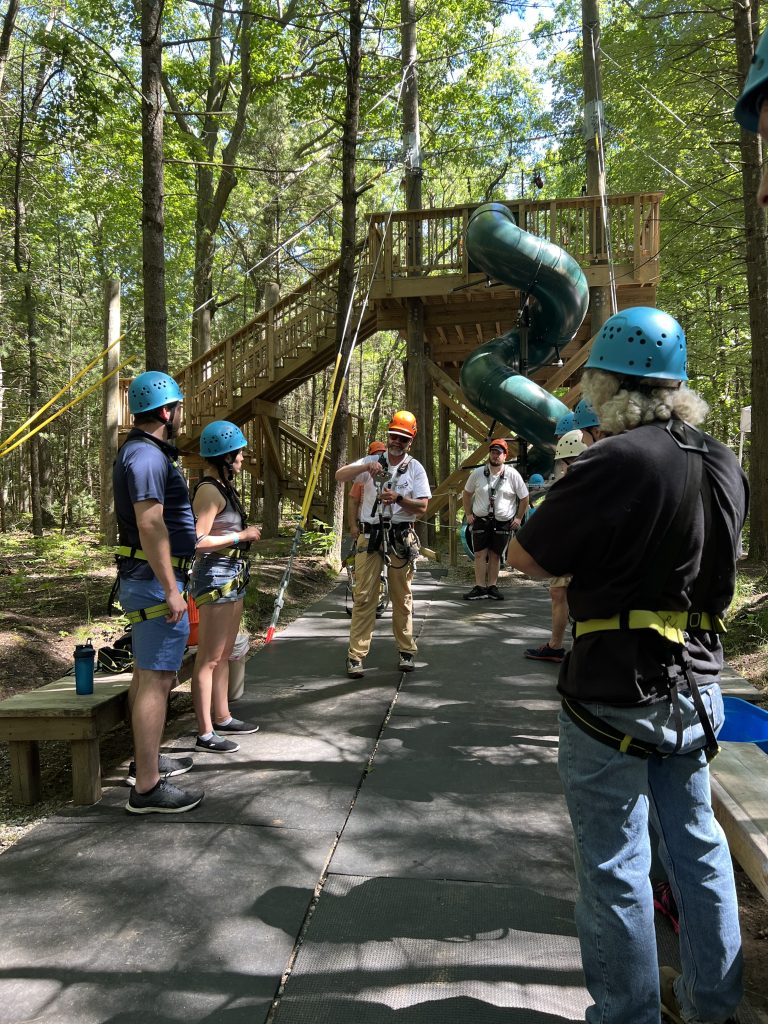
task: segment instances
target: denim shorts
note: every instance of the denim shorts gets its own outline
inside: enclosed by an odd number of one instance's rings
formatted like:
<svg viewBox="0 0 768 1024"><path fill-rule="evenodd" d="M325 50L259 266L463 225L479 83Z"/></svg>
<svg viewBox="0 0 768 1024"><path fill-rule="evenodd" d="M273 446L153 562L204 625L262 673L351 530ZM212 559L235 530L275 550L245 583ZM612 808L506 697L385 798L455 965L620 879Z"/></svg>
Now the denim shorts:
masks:
<svg viewBox="0 0 768 1024"><path fill-rule="evenodd" d="M190 581L190 592L195 600L202 594L213 589L218 588L228 583L244 571L245 564L243 559L215 556L196 559ZM233 588L230 592L213 602L215 604L222 604L242 600L244 596L244 589Z"/></svg>
<svg viewBox="0 0 768 1024"><path fill-rule="evenodd" d="M162 616L133 624L131 631L134 662L139 669L175 672L180 668L189 633L189 621L186 612L179 623L168 623ZM164 591L156 578L145 580L131 580L120 577L119 602L125 612L134 611L165 602ZM181 593L183 584L177 580L177 587Z"/></svg>

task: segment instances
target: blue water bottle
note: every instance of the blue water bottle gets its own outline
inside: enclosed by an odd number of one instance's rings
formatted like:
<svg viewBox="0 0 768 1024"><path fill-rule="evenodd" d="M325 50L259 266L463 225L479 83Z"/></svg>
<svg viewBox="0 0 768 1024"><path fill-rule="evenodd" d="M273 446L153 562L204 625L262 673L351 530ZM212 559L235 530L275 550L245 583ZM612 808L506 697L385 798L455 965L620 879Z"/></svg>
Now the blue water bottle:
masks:
<svg viewBox="0 0 768 1024"><path fill-rule="evenodd" d="M89 638L85 644L76 645L74 654L75 662L75 685L76 693L80 695L89 695L94 693L94 671L95 651Z"/></svg>

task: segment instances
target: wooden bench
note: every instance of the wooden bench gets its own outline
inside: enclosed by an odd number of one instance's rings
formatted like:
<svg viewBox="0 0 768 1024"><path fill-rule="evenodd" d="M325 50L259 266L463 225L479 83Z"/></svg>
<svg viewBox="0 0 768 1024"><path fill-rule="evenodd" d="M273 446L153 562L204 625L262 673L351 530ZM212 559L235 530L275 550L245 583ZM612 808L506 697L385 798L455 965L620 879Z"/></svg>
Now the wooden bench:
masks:
<svg viewBox="0 0 768 1024"><path fill-rule="evenodd" d="M15 802L28 805L39 801L41 792L39 741L63 741L71 744L73 799L75 805L89 805L98 802L102 794L99 740L127 720L130 673L110 675L98 673L94 680L94 694L76 695L74 675L66 676L32 691L16 694L0 703L0 740L9 743L12 798ZM194 655L187 653L179 673L178 682L188 679L191 673Z"/></svg>

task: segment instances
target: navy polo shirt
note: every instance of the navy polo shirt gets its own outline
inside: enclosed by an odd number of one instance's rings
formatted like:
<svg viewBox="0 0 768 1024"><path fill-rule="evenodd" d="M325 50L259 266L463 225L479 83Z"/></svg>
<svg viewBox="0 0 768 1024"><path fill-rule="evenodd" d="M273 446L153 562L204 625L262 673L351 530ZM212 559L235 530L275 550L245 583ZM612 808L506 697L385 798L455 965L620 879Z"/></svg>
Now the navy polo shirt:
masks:
<svg viewBox="0 0 768 1024"><path fill-rule="evenodd" d="M194 556L196 544L196 532L189 491L186 481L177 464L178 453L176 448L135 427L119 452L113 468L113 486L120 545L132 547L141 546L134 508L135 503L151 500L159 502L163 507L163 518L168 531L172 556L189 559ZM124 558L120 563L120 575L132 579L152 579L153 573L147 561ZM177 570L177 577L185 575Z"/></svg>

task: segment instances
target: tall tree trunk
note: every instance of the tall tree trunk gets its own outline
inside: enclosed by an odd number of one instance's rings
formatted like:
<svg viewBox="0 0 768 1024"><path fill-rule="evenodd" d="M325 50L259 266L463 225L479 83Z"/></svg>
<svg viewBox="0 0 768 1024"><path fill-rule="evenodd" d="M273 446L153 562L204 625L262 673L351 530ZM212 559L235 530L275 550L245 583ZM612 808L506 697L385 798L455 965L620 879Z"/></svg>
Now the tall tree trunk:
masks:
<svg viewBox="0 0 768 1024"><path fill-rule="evenodd" d="M18 0L9 0L9 4L3 20L2 32L0 34L0 96L2 93L2 88L5 70L7 63L11 40L15 26L16 19L19 8Z"/></svg>
<svg viewBox="0 0 768 1024"><path fill-rule="evenodd" d="M768 321L765 312L768 307L768 235L766 229L766 211L755 202L761 175L762 150L760 137L741 128L740 132L746 247L746 260L751 347L752 426L749 469L751 497L749 555L752 562L768 563ZM755 9L749 4L737 1L733 4L738 74L742 88L750 66L754 45L758 37Z"/></svg>
<svg viewBox="0 0 768 1024"><path fill-rule="evenodd" d="M22 282L21 307L26 324L29 358L29 416L37 411L39 398L39 370L37 346L38 338L36 303L30 276L30 262L25 243L26 211L22 190L22 174L25 157L26 108L25 77L25 50L22 54L20 69L20 105L14 177L14 267ZM35 537L43 537L43 531L40 484L39 436L35 435L28 442L30 488L29 492L32 515L32 532Z"/></svg>
<svg viewBox="0 0 768 1024"><path fill-rule="evenodd" d="M422 207L422 162L420 139L419 97L417 67L417 49L415 0L401 0L401 60L404 78L403 97L403 146L405 154L405 204L408 211L420 211ZM423 302L417 298L407 298L406 303L407 326L406 330L407 346L406 406L416 417L419 429L412 447L413 455L424 464L427 446L424 429L426 416L426 382ZM408 234L407 255L410 276L419 276L422 259L421 221L414 217Z"/></svg>
<svg viewBox="0 0 768 1024"><path fill-rule="evenodd" d="M587 196L599 196L601 208L605 208L606 183L601 154L603 131L603 109L600 52L600 26L598 0L582 0L582 51L584 94L584 134L586 145ZM611 289L605 286L594 286L589 289L590 299L591 331L593 336L611 314ZM607 246L601 210L596 212L592 227L592 246L595 253L602 252Z"/></svg>
<svg viewBox="0 0 768 1024"><path fill-rule="evenodd" d="M102 385L102 419L100 461L100 531L103 543L113 545L117 540L117 531L112 483L112 465L117 455L118 445L119 399L119 375L115 374ZM103 281L103 339L106 347L116 341L120 334L121 311L120 302L120 280L112 278ZM120 361L120 345L116 344L103 358L103 376L117 368Z"/></svg>
<svg viewBox="0 0 768 1024"><path fill-rule="evenodd" d="M7 458L0 458L0 533L5 533L7 530L7 522L6 507L8 495L8 488L7 484L8 476L8 471ZM0 438L3 437L5 403L4 369L2 352L0 350ZM0 291L0 298L3 296Z"/></svg>
<svg viewBox="0 0 768 1024"><path fill-rule="evenodd" d="M350 311L354 295L355 277L357 194L356 185L356 168L360 97L360 77L362 58L362 0L350 0L348 9L349 25L348 52L346 56L346 90L344 127L342 139L342 209L341 244L336 313L336 344L341 353L342 367L346 367L352 348L354 328ZM330 473L331 477L330 502L334 535L334 541L329 556L333 565L340 565L341 533L343 525L344 485L334 481L334 474L346 462L349 401L344 379L337 379L337 389L344 388L331 436Z"/></svg>
<svg viewBox="0 0 768 1024"><path fill-rule="evenodd" d="M168 372L164 242L163 97L162 82L162 49L161 28L163 0L142 0L141 11L142 162L143 170L142 196L143 204L142 227L144 328L146 369Z"/></svg>

